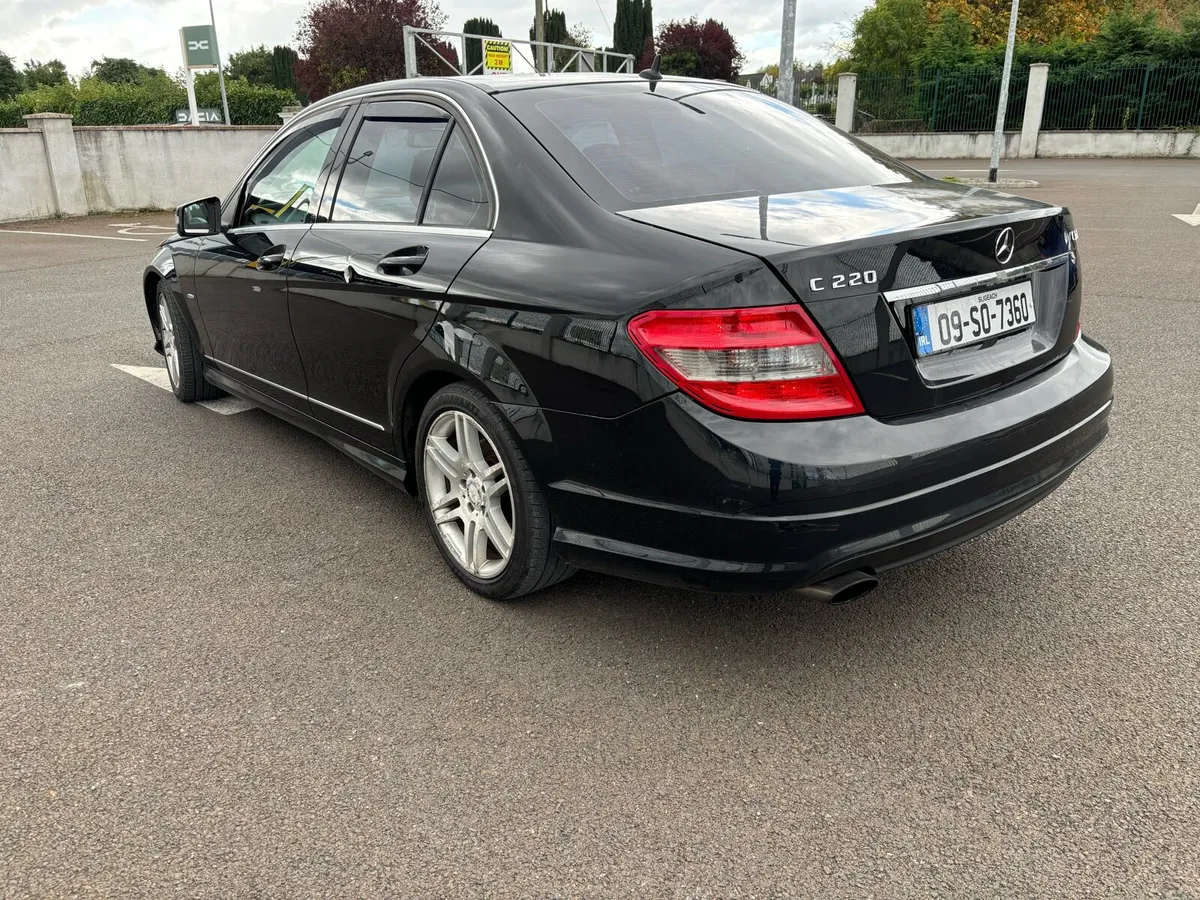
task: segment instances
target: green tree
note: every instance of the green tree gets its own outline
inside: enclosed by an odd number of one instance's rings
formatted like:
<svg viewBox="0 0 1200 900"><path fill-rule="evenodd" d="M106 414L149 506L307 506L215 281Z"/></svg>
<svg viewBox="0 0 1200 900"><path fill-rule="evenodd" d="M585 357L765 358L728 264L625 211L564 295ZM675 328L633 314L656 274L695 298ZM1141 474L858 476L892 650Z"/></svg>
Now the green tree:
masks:
<svg viewBox="0 0 1200 900"><path fill-rule="evenodd" d="M55 59L45 63L35 60L27 61L24 68L24 77L26 90L31 90L41 86L53 86L66 83L68 79L66 68L61 60Z"/></svg>
<svg viewBox="0 0 1200 900"><path fill-rule="evenodd" d="M916 69L926 70L945 69L971 65L979 61L979 54L976 48L971 24L955 9L947 8L942 10L939 20L927 32L923 48L914 56Z"/></svg>
<svg viewBox="0 0 1200 900"><path fill-rule="evenodd" d="M860 73L875 74L897 74L911 67L915 57L924 49L929 28L928 16L924 0L877 0L876 4L859 15L854 22L852 46L849 54L851 66Z"/></svg>
<svg viewBox="0 0 1200 900"><path fill-rule="evenodd" d="M137 84L167 76L163 69L144 66L129 58L116 58L104 57L99 60L94 60L89 71L89 76L103 82L113 84Z"/></svg>
<svg viewBox="0 0 1200 900"><path fill-rule="evenodd" d="M1104 19L1099 32L1093 42L1096 58L1106 61L1137 62L1155 58L1168 42L1158 23L1157 13L1152 9L1139 14L1127 6L1112 12Z"/></svg>
<svg viewBox="0 0 1200 900"><path fill-rule="evenodd" d="M485 35L491 37L499 38L503 36L500 27L489 18L470 18L463 24L463 33L470 34ZM465 72L469 74L478 69L482 72L483 54L483 40L473 39L464 39L465 48Z"/></svg>
<svg viewBox="0 0 1200 900"><path fill-rule="evenodd" d="M243 78L250 84L260 86L276 86L272 51L263 45L232 53L227 61L226 76L233 79Z"/></svg>
<svg viewBox="0 0 1200 900"><path fill-rule="evenodd" d="M0 101L10 100L23 90L25 85L23 75L17 70L11 57L0 51Z"/></svg>

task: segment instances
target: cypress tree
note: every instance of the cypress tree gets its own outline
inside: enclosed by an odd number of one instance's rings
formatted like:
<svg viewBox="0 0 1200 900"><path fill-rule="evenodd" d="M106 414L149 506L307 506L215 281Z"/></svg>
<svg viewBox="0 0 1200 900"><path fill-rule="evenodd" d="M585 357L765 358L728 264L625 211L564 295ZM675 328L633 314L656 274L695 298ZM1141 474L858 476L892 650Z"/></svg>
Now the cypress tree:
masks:
<svg viewBox="0 0 1200 900"><path fill-rule="evenodd" d="M498 38L502 37L502 33L499 27L489 18L471 18L464 23L463 32L469 34L485 35ZM464 42L465 46L465 72L470 73L483 62L483 40L467 38Z"/></svg>
<svg viewBox="0 0 1200 900"><path fill-rule="evenodd" d="M629 31L629 22L632 0L616 0L616 9L613 27L613 38L614 50L620 53L627 52L625 48Z"/></svg>
<svg viewBox="0 0 1200 900"><path fill-rule="evenodd" d="M645 0L642 9L642 32L641 45L636 54L648 66L652 62L654 43L654 28L653 23L652 0Z"/></svg>

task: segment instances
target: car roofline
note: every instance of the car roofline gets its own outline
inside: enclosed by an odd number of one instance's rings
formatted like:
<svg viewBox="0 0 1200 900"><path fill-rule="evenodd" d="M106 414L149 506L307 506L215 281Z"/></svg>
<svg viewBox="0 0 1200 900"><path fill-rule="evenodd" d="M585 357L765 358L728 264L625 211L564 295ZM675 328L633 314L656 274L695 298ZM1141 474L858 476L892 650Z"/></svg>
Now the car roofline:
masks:
<svg viewBox="0 0 1200 900"><path fill-rule="evenodd" d="M624 73L560 73L548 75L480 75L448 77L444 76L423 76L418 78L383 81L348 89L331 95L312 104L304 110L305 115L311 110L341 100L362 99L378 94L420 89L443 92L452 91L457 87L467 87L492 95L519 90L609 84L616 85L647 84L646 80L637 75ZM715 88L753 91L749 87L730 82L678 76L665 76L657 84L689 84L704 85Z"/></svg>

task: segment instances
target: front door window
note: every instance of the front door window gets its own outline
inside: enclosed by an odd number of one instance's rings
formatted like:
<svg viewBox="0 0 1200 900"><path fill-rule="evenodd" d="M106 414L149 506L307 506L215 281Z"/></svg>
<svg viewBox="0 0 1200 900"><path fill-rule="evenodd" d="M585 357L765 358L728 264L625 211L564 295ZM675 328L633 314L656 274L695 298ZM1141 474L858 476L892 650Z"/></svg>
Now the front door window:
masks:
<svg viewBox="0 0 1200 900"><path fill-rule="evenodd" d="M265 166L253 177L247 190L240 223L244 226L261 226L310 222L316 211L315 189L328 158L341 121L340 115L336 118L320 120L290 136L275 151Z"/></svg>

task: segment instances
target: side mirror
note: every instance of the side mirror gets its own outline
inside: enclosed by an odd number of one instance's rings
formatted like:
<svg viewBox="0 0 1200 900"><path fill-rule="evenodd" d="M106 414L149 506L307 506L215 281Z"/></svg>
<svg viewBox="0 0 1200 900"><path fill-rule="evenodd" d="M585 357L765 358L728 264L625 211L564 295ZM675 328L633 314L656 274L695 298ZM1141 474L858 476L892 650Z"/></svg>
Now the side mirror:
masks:
<svg viewBox="0 0 1200 900"><path fill-rule="evenodd" d="M176 209L176 230L179 235L185 237L215 235L221 231L221 204L219 198L213 197L196 201L181 206Z"/></svg>

